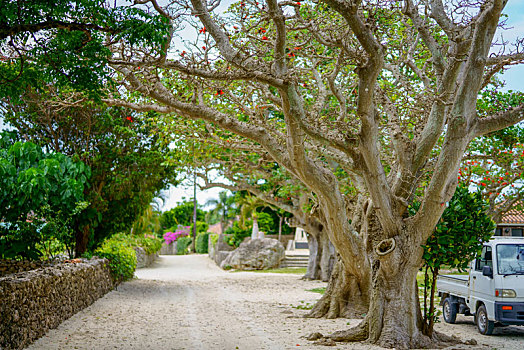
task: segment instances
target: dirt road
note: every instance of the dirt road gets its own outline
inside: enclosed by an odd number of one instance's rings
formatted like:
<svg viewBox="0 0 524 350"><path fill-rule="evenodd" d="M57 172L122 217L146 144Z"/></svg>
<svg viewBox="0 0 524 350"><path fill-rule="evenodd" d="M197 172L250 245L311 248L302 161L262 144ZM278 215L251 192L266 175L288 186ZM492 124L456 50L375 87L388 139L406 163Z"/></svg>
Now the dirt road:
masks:
<svg viewBox="0 0 524 350"><path fill-rule="evenodd" d="M302 308L314 302L321 295L307 290L324 286L320 281L302 281L298 275L290 275L223 271L204 255L186 256L163 256L150 268L137 270L136 274L138 278L123 284L87 308L66 321L30 346L28 349L201 349L209 350L236 349L256 350L269 349L327 349L323 346L316 346L302 337L318 330L325 334L358 324L358 320L337 319L333 320L301 318L307 311ZM462 339L476 339L479 345L473 348L492 349L524 349L524 328L508 327L503 329L504 334L487 337L478 334L470 318L463 318L458 325L437 324L437 330L458 335ZM338 344L334 349L377 349L367 344Z"/></svg>

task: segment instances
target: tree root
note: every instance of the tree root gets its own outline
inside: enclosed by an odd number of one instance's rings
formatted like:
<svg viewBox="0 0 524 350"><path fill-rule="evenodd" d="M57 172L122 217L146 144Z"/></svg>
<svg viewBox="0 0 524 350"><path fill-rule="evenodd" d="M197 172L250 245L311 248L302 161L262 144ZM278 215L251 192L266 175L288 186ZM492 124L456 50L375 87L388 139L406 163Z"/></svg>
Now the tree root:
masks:
<svg viewBox="0 0 524 350"><path fill-rule="evenodd" d="M348 329L349 330L338 331L331 334L326 337L335 341L346 342L355 342L368 340L367 339L369 335L368 324L367 320L363 320L358 326Z"/></svg>
<svg viewBox="0 0 524 350"><path fill-rule="evenodd" d="M322 298L317 301L311 311L303 317L310 318L324 318L333 319L338 318L359 319L363 319L367 312L368 307L363 303L358 302L361 299L355 298L357 302L358 303L340 300L336 300L334 296L325 294Z"/></svg>
<svg viewBox="0 0 524 350"><path fill-rule="evenodd" d="M451 346L457 345L458 344L473 345L477 345L477 342L473 339L465 341L460 340L457 336L450 336L446 334L435 331L434 330L431 341L432 343L431 345L435 348L445 348Z"/></svg>
<svg viewBox="0 0 524 350"><path fill-rule="evenodd" d="M471 345L478 345L474 339L466 341L462 341L455 336L450 336L435 331L431 339L421 334L414 339L407 340L403 343L399 343L397 339L392 339L387 337L381 337L375 342L370 343L387 348L409 349L410 348L427 348L440 349L460 344ZM338 342L362 342L369 341L369 324L366 319L357 326L347 330L339 331L333 333L325 336L318 332L312 333L305 338L308 340L313 341L315 345L333 346Z"/></svg>
<svg viewBox="0 0 524 350"><path fill-rule="evenodd" d="M324 337L321 333L317 332L315 332L306 337L307 340L315 342L312 344L316 345L329 346L335 346L336 344L337 343L333 340L329 338Z"/></svg>

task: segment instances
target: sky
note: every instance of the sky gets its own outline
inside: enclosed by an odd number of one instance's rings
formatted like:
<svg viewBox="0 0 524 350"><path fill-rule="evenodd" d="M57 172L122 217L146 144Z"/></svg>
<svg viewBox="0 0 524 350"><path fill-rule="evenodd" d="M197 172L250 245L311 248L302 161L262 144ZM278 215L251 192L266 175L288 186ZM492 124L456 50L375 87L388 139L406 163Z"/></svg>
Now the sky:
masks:
<svg viewBox="0 0 524 350"><path fill-rule="evenodd" d="M524 37L524 1L520 0L510 0L505 9L504 13L508 14L507 30L503 31L504 40L512 42L517 36ZM193 197L193 190L192 183L183 185L180 185L176 188L172 186L168 189L162 192L162 196L164 200L158 200L162 211L168 210L176 206L178 202L182 201L184 197L188 200ZM524 65L512 67L501 77L506 81L506 90L515 90L524 91ZM224 190L220 188L216 188L200 191L197 187L197 200L199 204L203 204L208 200L212 198L218 198L218 193ZM0 115L0 131L5 128ZM500 31L497 34L499 37L502 32Z"/></svg>

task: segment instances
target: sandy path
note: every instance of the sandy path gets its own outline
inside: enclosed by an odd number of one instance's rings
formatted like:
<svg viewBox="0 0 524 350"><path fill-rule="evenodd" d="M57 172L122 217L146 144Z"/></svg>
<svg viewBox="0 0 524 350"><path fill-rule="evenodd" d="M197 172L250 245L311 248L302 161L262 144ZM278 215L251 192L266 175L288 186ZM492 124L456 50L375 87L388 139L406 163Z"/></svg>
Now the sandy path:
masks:
<svg viewBox="0 0 524 350"><path fill-rule="evenodd" d="M123 284L84 310L75 315L34 343L27 349L247 349L330 349L322 346L316 346L302 337L314 331L319 331L325 334L358 324L358 320L337 319L333 320L301 318L307 311L295 307L314 302L320 295L306 290L326 285L318 281L302 281L298 275L223 272L205 255L162 256L152 268L138 270L136 274L138 278ZM437 324L437 330L457 335L463 339L476 339L480 345L471 348L494 349L524 349L524 328L508 327L503 329L503 335L487 337L478 334L471 318L461 318L458 325ZM378 349L367 344L338 344L334 349Z"/></svg>

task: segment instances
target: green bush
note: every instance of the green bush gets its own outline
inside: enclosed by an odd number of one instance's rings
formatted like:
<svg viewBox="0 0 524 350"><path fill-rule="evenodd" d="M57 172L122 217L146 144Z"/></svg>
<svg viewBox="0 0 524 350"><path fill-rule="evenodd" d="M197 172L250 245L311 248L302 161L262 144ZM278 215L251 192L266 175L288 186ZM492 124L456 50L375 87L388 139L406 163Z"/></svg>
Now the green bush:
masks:
<svg viewBox="0 0 524 350"><path fill-rule="evenodd" d="M135 250L126 242L121 240L120 237L106 239L103 243L94 253L100 257L109 259L109 264L113 278L117 281L124 281L132 278L135 270L137 262Z"/></svg>
<svg viewBox="0 0 524 350"><path fill-rule="evenodd" d="M207 232L208 229L210 225L205 222L201 221L197 221L197 234L199 233L203 233ZM190 225L190 231L192 235L193 229L193 224Z"/></svg>
<svg viewBox="0 0 524 350"><path fill-rule="evenodd" d="M184 255L188 253L188 249L192 241L191 237L185 236L186 237L181 237L177 239L177 255Z"/></svg>
<svg viewBox="0 0 524 350"><path fill-rule="evenodd" d="M196 252L202 254L207 254L208 252L208 243L209 233L205 232L206 233L200 233L197 235L196 242Z"/></svg>
<svg viewBox="0 0 524 350"><path fill-rule="evenodd" d="M142 247L145 250L146 254L153 254L157 252L161 249L163 243L163 239L150 237L136 237L135 240L138 246Z"/></svg>
<svg viewBox="0 0 524 350"><path fill-rule="evenodd" d="M123 233L118 233L105 240L101 246L94 252L97 256L107 258L110 262L110 266L113 277L118 281L124 281L132 278L135 270L137 262L136 253L133 247L142 247L147 254L152 254L157 252L162 247L162 239L149 237L143 237L127 235Z"/></svg>
<svg viewBox="0 0 524 350"><path fill-rule="evenodd" d="M257 218L259 229L259 230L264 232L266 234L272 234L276 233L276 229L273 218L270 214L263 212L259 212L261 213L257 213Z"/></svg>
<svg viewBox="0 0 524 350"><path fill-rule="evenodd" d="M225 234L231 234L232 236L227 242L228 244L232 246L237 247L242 243L245 238L246 237L250 237L251 235L252 221L248 220L246 224L247 229L242 229L239 224L239 222L235 221L232 226L225 231Z"/></svg>
<svg viewBox="0 0 524 350"><path fill-rule="evenodd" d="M146 254L153 254L161 249L163 240L159 238L151 237L134 236L123 233L118 233L111 236L111 240L116 240L124 243L130 247L134 248L135 247L141 247L145 250Z"/></svg>
<svg viewBox="0 0 524 350"><path fill-rule="evenodd" d="M215 246L218 241L219 235L215 233L214 234L210 234L208 233L209 236L211 241L211 245L214 246ZM209 250L209 247L208 248Z"/></svg>

